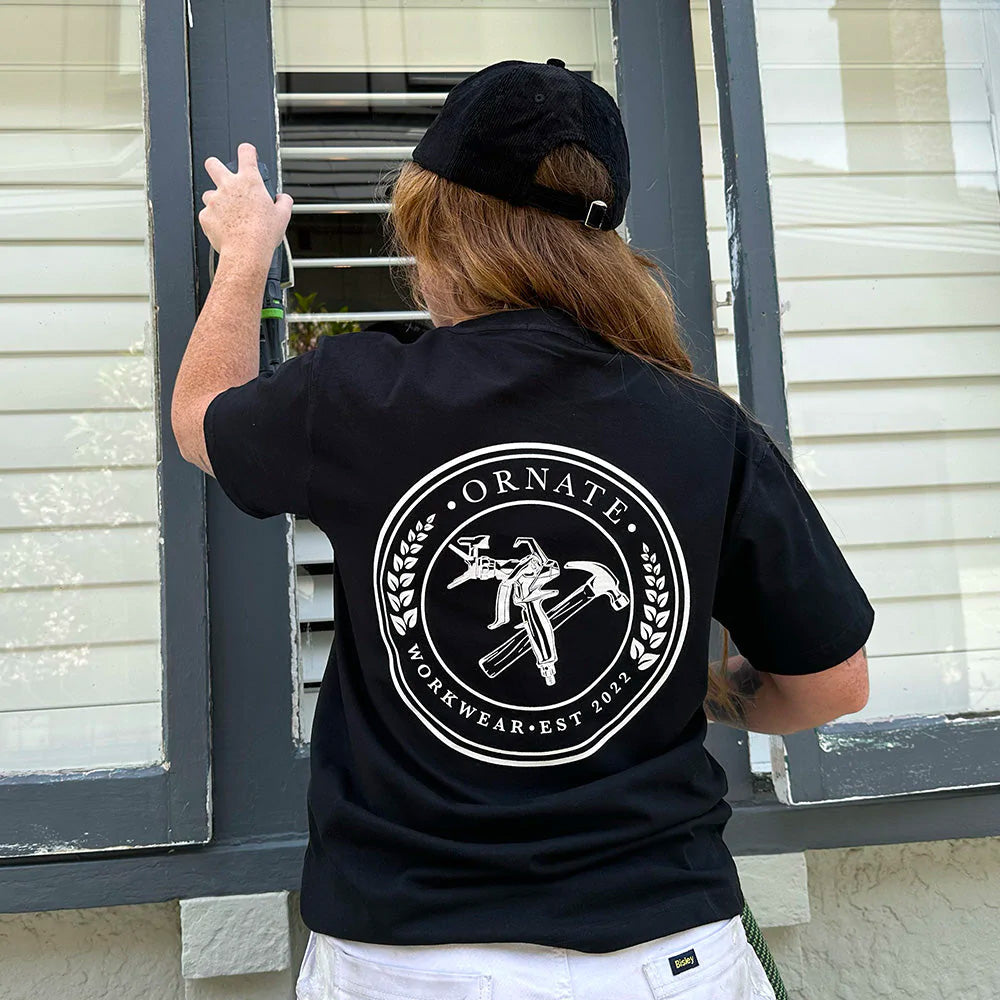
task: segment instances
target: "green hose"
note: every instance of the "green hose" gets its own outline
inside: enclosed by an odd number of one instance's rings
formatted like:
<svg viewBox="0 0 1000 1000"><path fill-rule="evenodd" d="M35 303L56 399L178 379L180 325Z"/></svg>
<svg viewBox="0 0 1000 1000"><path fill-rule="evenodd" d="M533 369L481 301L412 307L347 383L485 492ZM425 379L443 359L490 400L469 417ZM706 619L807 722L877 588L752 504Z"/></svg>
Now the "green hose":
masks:
<svg viewBox="0 0 1000 1000"><path fill-rule="evenodd" d="M766 973L769 982L774 992L776 1000L788 1000L787 993L776 964L763 935L749 907L749 903L744 903L742 914L742 921L747 939L761 963Z"/></svg>

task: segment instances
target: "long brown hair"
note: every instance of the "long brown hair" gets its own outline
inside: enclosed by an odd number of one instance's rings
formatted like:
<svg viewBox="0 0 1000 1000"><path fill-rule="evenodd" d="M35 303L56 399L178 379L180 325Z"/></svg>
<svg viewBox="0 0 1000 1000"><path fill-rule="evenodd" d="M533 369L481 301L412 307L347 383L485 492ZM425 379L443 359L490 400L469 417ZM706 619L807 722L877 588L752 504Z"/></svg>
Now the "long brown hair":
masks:
<svg viewBox="0 0 1000 1000"><path fill-rule="evenodd" d="M718 390L714 384L694 373L692 361L683 344L667 277L655 261L628 245L616 231L601 231L529 206L519 206L452 182L408 160L384 179L384 193L391 198L386 224L387 247L394 256L413 257L416 263L404 267L405 291L418 309L426 309L425 289L434 299L448 302L452 316L476 316L509 309L558 306L616 347L648 363ZM612 204L614 194L606 168L578 144L565 144L553 150L540 163L535 178L537 183ZM709 664L706 706L730 716L743 716L744 700L724 681L728 657L728 633L724 633L722 660Z"/></svg>

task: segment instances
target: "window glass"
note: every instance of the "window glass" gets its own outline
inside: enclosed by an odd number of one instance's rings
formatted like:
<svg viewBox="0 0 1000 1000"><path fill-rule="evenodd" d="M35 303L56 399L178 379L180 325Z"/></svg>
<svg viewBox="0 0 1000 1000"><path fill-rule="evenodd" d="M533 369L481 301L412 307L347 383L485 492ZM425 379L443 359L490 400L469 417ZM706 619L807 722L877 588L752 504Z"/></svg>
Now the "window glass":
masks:
<svg viewBox="0 0 1000 1000"><path fill-rule="evenodd" d="M62 3L47 1L0 5L0 316L0 773L142 764L161 759L160 587L155 393L141 55L138 2Z"/></svg>
<svg viewBox="0 0 1000 1000"><path fill-rule="evenodd" d="M755 5L782 320L782 341L794 462L876 608L876 624L868 645L872 697L859 718L1000 711L1000 230L995 106L1000 92L1000 13L993 4L935 5L917 2L799 3L762 0ZM713 270L721 301L728 283L724 198L707 9L694 4ZM732 387L736 381L730 310L719 311L721 379Z"/></svg>
<svg viewBox="0 0 1000 1000"><path fill-rule="evenodd" d="M310 350L318 337L385 324L428 324L427 316L401 299L401 275L384 249L385 205L375 201L379 179L410 153L453 85L488 64L511 58L542 62L554 56L616 94L610 8L607 0L571 0L543 8L532 2L479 2L474 5L448 0L411 6L360 2L331 4L323 0L273 0L273 16L279 111L282 185L296 201L289 237L295 260L296 286L290 296L289 338L291 351ZM333 639L332 552L325 537L309 522L298 521L294 527L296 574L295 597L303 690L300 733L308 735L315 696Z"/></svg>

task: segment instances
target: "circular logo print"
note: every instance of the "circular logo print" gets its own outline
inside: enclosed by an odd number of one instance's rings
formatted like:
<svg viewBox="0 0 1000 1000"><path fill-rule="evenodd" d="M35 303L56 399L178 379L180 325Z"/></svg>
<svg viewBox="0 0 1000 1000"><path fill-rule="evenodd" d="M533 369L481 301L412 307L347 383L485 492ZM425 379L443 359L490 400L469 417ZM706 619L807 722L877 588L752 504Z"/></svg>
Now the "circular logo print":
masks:
<svg viewBox="0 0 1000 1000"><path fill-rule="evenodd" d="M376 605L393 681L402 699L432 733L453 749L482 761L515 766L556 765L591 755L634 717L668 677L681 648L689 619L689 584L683 554L664 510L643 486L615 466L579 450L543 443L518 443L472 451L434 470L403 496L384 522L373 563Z"/></svg>

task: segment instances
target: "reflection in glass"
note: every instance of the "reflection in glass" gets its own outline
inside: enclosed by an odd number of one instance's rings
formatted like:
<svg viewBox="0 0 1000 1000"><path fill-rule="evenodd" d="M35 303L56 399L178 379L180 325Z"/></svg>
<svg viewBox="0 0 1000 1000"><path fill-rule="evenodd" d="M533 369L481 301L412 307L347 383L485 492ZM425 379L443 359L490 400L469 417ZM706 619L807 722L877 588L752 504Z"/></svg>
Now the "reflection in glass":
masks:
<svg viewBox="0 0 1000 1000"><path fill-rule="evenodd" d="M876 607L876 625L868 645L872 698L859 718L997 711L1000 704L1000 211L992 109L1000 92L997 61L986 51L1000 24L997 11L978 7L938 9L925 3L797 4L761 0L757 20L794 462ZM724 213L706 9L695 5L706 141L706 177L715 280L727 284ZM731 338L719 338L724 381L736 382Z"/></svg>
<svg viewBox="0 0 1000 1000"><path fill-rule="evenodd" d="M161 759L160 573L148 232L138 3L103 5L11 3L0 7L0 34L19 43L5 48L0 77L5 98L0 113L0 494L0 773L137 765Z"/></svg>

